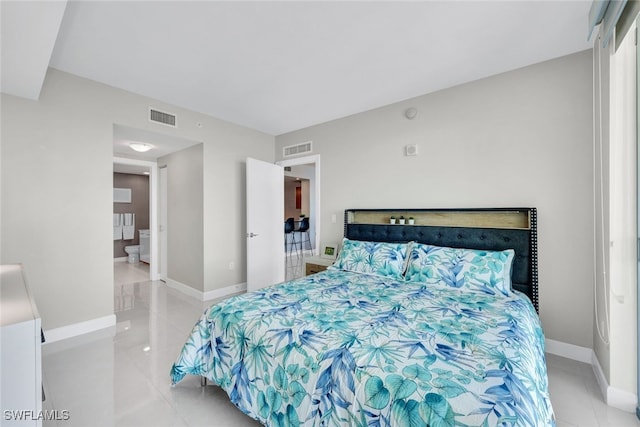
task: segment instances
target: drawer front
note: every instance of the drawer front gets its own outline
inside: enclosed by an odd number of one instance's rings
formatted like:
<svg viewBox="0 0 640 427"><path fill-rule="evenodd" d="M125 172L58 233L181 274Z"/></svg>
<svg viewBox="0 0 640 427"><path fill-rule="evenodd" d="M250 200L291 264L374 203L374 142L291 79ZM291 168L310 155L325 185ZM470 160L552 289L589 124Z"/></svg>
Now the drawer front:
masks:
<svg viewBox="0 0 640 427"><path fill-rule="evenodd" d="M305 275L309 275L321 272L327 269L327 266L311 263L305 263Z"/></svg>

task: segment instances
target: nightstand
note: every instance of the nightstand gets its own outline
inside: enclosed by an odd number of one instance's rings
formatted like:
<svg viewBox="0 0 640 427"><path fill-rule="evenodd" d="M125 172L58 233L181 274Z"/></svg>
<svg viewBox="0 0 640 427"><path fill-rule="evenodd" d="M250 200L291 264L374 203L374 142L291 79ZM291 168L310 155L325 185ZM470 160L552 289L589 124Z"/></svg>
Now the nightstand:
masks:
<svg viewBox="0 0 640 427"><path fill-rule="evenodd" d="M332 265L335 260L331 259L324 258L317 256L304 257L305 275L308 275L318 273L327 269L328 266Z"/></svg>

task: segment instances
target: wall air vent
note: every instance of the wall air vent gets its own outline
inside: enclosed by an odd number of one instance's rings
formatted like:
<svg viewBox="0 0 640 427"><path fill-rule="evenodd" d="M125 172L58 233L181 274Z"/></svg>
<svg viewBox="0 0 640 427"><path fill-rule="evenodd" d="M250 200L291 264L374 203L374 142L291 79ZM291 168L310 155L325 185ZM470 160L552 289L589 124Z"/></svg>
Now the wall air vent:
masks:
<svg viewBox="0 0 640 427"><path fill-rule="evenodd" d="M149 110L149 121L160 124L172 127L177 127L177 118L175 114L160 111L150 107Z"/></svg>
<svg viewBox="0 0 640 427"><path fill-rule="evenodd" d="M312 141L308 141L301 143L297 144L283 147L283 157L288 157L301 154L308 153L312 152Z"/></svg>

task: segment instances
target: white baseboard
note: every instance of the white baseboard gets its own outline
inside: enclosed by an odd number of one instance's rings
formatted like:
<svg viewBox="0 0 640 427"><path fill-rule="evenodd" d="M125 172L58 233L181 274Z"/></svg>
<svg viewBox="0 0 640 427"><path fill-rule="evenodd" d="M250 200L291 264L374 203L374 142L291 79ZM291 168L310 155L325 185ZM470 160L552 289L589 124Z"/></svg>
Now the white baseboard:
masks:
<svg viewBox="0 0 640 427"><path fill-rule="evenodd" d="M608 405L622 410L626 412L635 412L638 397L633 393L610 386L595 353L592 349L558 341L547 339L545 345L547 353L553 354L580 362L587 363L591 366L604 400Z"/></svg>
<svg viewBox="0 0 640 427"><path fill-rule="evenodd" d="M203 297L203 301L207 301L232 295L238 293L247 291L247 286L246 282L233 285L222 288L204 292Z"/></svg>
<svg viewBox="0 0 640 427"><path fill-rule="evenodd" d="M592 349L558 341L549 339L545 339L545 348L546 352L552 354L585 363L591 364L594 353Z"/></svg>
<svg viewBox="0 0 640 427"><path fill-rule="evenodd" d="M631 413L635 413L636 409L637 402L637 398L636 394L632 393L609 386L607 390L607 399L606 403L610 406L617 408L623 411Z"/></svg>
<svg viewBox="0 0 640 427"><path fill-rule="evenodd" d="M591 364L599 387L602 395L607 402L607 390L609 387L609 385L603 370L594 352L593 352Z"/></svg>
<svg viewBox="0 0 640 427"><path fill-rule="evenodd" d="M116 322L116 317L114 313L106 316L61 327L50 329L44 331L45 339L45 344L53 343L62 340L97 331L103 329L113 327L115 328Z"/></svg>
<svg viewBox="0 0 640 427"><path fill-rule="evenodd" d="M119 258L114 258L114 262L126 262L128 259L128 257L117 257Z"/></svg>
<svg viewBox="0 0 640 427"><path fill-rule="evenodd" d="M185 284L169 278L165 278L164 281L166 285L183 293L187 295L197 299L203 301L202 297L203 293L202 292L191 287Z"/></svg>
<svg viewBox="0 0 640 427"><path fill-rule="evenodd" d="M57 328L50 329L44 331L45 337L45 345L86 334L109 328L115 329L116 325L116 317L114 313L110 315ZM201 301L206 301L227 296L246 291L246 283L242 283L226 287L205 292L200 291L182 283L171 279L166 279L166 285Z"/></svg>
<svg viewBox="0 0 640 427"><path fill-rule="evenodd" d="M624 411L633 413L636 412L637 400L637 395L623 390L618 389L609 385L599 362L594 352L591 363L601 392L607 405L617 408Z"/></svg>
<svg viewBox="0 0 640 427"><path fill-rule="evenodd" d="M242 283L222 288L204 292L195 289L187 285L172 279L166 277L165 282L168 286L181 292L187 295L195 298L201 301L206 301L227 296L241 292L246 291L246 283Z"/></svg>
<svg viewBox="0 0 640 427"><path fill-rule="evenodd" d="M610 406L632 413L636 411L637 396L633 393L618 389L609 385L605 375L593 349L578 346L553 340L546 339L545 345L547 353L586 363L591 365L602 395L605 402Z"/></svg>

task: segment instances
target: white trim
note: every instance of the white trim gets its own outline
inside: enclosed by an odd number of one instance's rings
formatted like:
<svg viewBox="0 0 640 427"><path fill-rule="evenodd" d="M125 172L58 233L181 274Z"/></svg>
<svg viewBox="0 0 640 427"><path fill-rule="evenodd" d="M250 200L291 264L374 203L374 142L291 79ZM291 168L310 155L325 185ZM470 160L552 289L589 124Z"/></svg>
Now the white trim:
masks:
<svg viewBox="0 0 640 427"><path fill-rule="evenodd" d="M631 413L635 413L636 409L637 396L633 393L618 389L614 387L609 386L607 390L607 399L606 401L608 405L619 409L623 411Z"/></svg>
<svg viewBox="0 0 640 427"><path fill-rule="evenodd" d="M128 259L128 257L117 257L119 258L114 258L114 263L117 262L126 262Z"/></svg>
<svg viewBox="0 0 640 427"><path fill-rule="evenodd" d="M189 286L185 284L169 278L164 279L166 285L171 288L175 289L181 292L186 295L190 296L198 300L203 301L203 293L200 291Z"/></svg>
<svg viewBox="0 0 640 427"><path fill-rule="evenodd" d="M592 364L593 370L601 392L607 405L622 410L626 412L635 413L637 401L637 396L633 393L618 389L609 385L599 362L594 352L592 359Z"/></svg>
<svg viewBox="0 0 640 427"><path fill-rule="evenodd" d="M159 269L160 265L159 260L158 211L158 204L159 168L157 162L153 162L151 166L150 181L150 198L149 202L150 206L150 259L150 272L151 280L160 280L160 273Z"/></svg>
<svg viewBox="0 0 640 427"><path fill-rule="evenodd" d="M158 237L157 241L158 255L158 266L157 270L159 279L162 280L166 279L167 275L167 262L168 256L167 252L168 244L167 221L168 213L167 197L168 191L168 165L158 166L158 196L156 200L158 221Z"/></svg>
<svg viewBox="0 0 640 427"><path fill-rule="evenodd" d="M586 363L591 365L597 382L604 400L608 405L624 411L634 413L636 409L637 397L635 394L610 386L595 353L592 349L562 342L549 339L545 340L546 352L552 354L581 362Z"/></svg>
<svg viewBox="0 0 640 427"><path fill-rule="evenodd" d="M234 285L229 286L222 288L216 289L209 291L203 293L203 301L209 301L215 299L224 297L238 293L242 292L246 292L247 288L246 282L241 283Z"/></svg>
<svg viewBox="0 0 640 427"><path fill-rule="evenodd" d="M241 283L209 291L203 292L193 288L185 284L172 279L167 278L165 281L166 285L200 301L206 301L227 296L246 291L247 287L246 283Z"/></svg>
<svg viewBox="0 0 640 427"><path fill-rule="evenodd" d="M116 317L114 313L106 316L72 324L44 331L45 339L45 344L49 344L55 342L85 334L107 328L115 327L116 323Z"/></svg>
<svg viewBox="0 0 640 427"><path fill-rule="evenodd" d="M546 352L552 354L574 360L589 364L591 364L594 353L592 349L558 341L549 339L545 339L545 346Z"/></svg>
<svg viewBox="0 0 640 427"><path fill-rule="evenodd" d="M597 357L593 351L591 362L594 374L602 395L605 399L606 403L607 391L609 387L606 377Z"/></svg>

